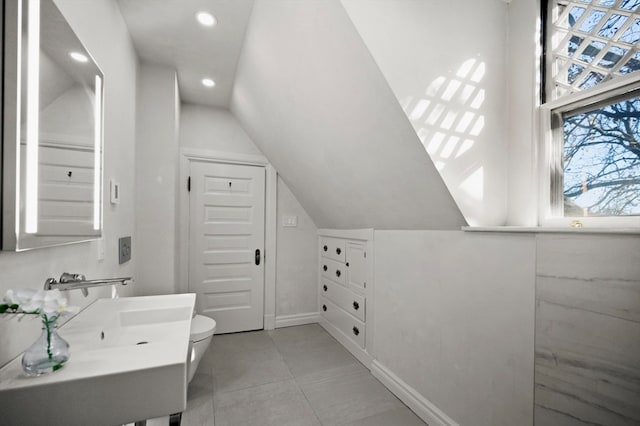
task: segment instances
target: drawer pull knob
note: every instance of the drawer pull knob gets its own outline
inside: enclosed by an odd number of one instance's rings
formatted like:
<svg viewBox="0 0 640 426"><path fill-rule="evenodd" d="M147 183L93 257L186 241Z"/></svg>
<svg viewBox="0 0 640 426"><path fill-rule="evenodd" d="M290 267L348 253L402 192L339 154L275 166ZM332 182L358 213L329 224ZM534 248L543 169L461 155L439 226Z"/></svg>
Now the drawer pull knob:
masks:
<svg viewBox="0 0 640 426"><path fill-rule="evenodd" d="M340 248L336 248L336 252L339 256L341 253L341 249Z"/></svg>
<svg viewBox="0 0 640 426"><path fill-rule="evenodd" d="M353 305L354 310L358 310L359 308L359 304L356 300L355 302L354 300Z"/></svg>
<svg viewBox="0 0 640 426"><path fill-rule="evenodd" d="M336 270L336 276L339 277L341 276L341 272L340 270Z"/></svg>
<svg viewBox="0 0 640 426"><path fill-rule="evenodd" d="M325 245L324 244L323 249L326 253L328 251L328 247L329 246Z"/></svg>
<svg viewBox="0 0 640 426"><path fill-rule="evenodd" d="M344 266L349 267L349 262L346 262L346 265Z"/></svg>
<svg viewBox="0 0 640 426"><path fill-rule="evenodd" d="M326 313L327 309L326 305L323 305L322 309L323 307L323 311L325 311Z"/></svg>
<svg viewBox="0 0 640 426"><path fill-rule="evenodd" d="M323 285L323 290L326 292L328 289L327 285L325 285L327 284Z"/></svg>
<svg viewBox="0 0 640 426"><path fill-rule="evenodd" d="M326 272L328 269L327 265L323 265L323 270Z"/></svg>
<svg viewBox="0 0 640 426"><path fill-rule="evenodd" d="M358 336L360 332L358 328L359 327L354 326L352 330L354 335Z"/></svg>

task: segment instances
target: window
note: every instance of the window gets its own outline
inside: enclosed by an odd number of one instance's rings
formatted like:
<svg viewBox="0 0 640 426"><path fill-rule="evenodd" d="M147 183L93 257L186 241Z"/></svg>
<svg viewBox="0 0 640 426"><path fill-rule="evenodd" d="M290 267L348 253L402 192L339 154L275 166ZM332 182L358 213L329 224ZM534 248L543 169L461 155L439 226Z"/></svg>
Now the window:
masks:
<svg viewBox="0 0 640 426"><path fill-rule="evenodd" d="M546 22L546 103L543 107L543 130L546 135L544 174L548 175L543 203L547 207L542 213L541 224L560 224L577 220L597 224L640 225L640 72L640 16L640 0L548 0Z"/></svg>

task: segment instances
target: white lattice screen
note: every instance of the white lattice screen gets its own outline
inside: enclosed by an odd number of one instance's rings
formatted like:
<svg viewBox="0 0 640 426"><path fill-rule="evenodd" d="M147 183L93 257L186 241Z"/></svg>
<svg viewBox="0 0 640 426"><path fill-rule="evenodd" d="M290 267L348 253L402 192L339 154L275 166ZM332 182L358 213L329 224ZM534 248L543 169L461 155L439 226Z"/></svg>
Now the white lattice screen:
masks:
<svg viewBox="0 0 640 426"><path fill-rule="evenodd" d="M551 78L549 82L548 93L550 101L566 94L586 89L605 81L640 70L640 53L639 49L640 33L640 0L550 0L550 13L548 25L549 42L548 47L548 65Z"/></svg>

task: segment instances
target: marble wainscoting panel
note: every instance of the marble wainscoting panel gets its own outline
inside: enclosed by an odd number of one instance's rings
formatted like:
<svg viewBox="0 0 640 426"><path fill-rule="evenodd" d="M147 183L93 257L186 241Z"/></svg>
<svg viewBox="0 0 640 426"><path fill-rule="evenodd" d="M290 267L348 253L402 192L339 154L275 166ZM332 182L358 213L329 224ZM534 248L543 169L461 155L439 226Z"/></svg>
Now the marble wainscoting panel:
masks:
<svg viewBox="0 0 640 426"><path fill-rule="evenodd" d="M640 239L636 236L594 236L538 235L537 240L535 367L535 426L640 425Z"/></svg>

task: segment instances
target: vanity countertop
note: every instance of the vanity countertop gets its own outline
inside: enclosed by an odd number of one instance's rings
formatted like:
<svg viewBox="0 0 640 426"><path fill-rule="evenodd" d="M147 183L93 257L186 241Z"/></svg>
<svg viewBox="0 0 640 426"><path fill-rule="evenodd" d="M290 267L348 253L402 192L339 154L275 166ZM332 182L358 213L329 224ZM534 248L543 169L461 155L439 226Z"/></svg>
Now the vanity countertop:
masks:
<svg viewBox="0 0 640 426"><path fill-rule="evenodd" d="M70 345L70 358L62 369L51 374L35 377L26 375L21 368L21 355L0 369L0 411L8 424L51 424L52 419L61 424L121 424L170 414L184 410L186 403L186 381L191 319L195 305L195 294L138 297L115 299L99 299L62 326L58 332Z"/></svg>

